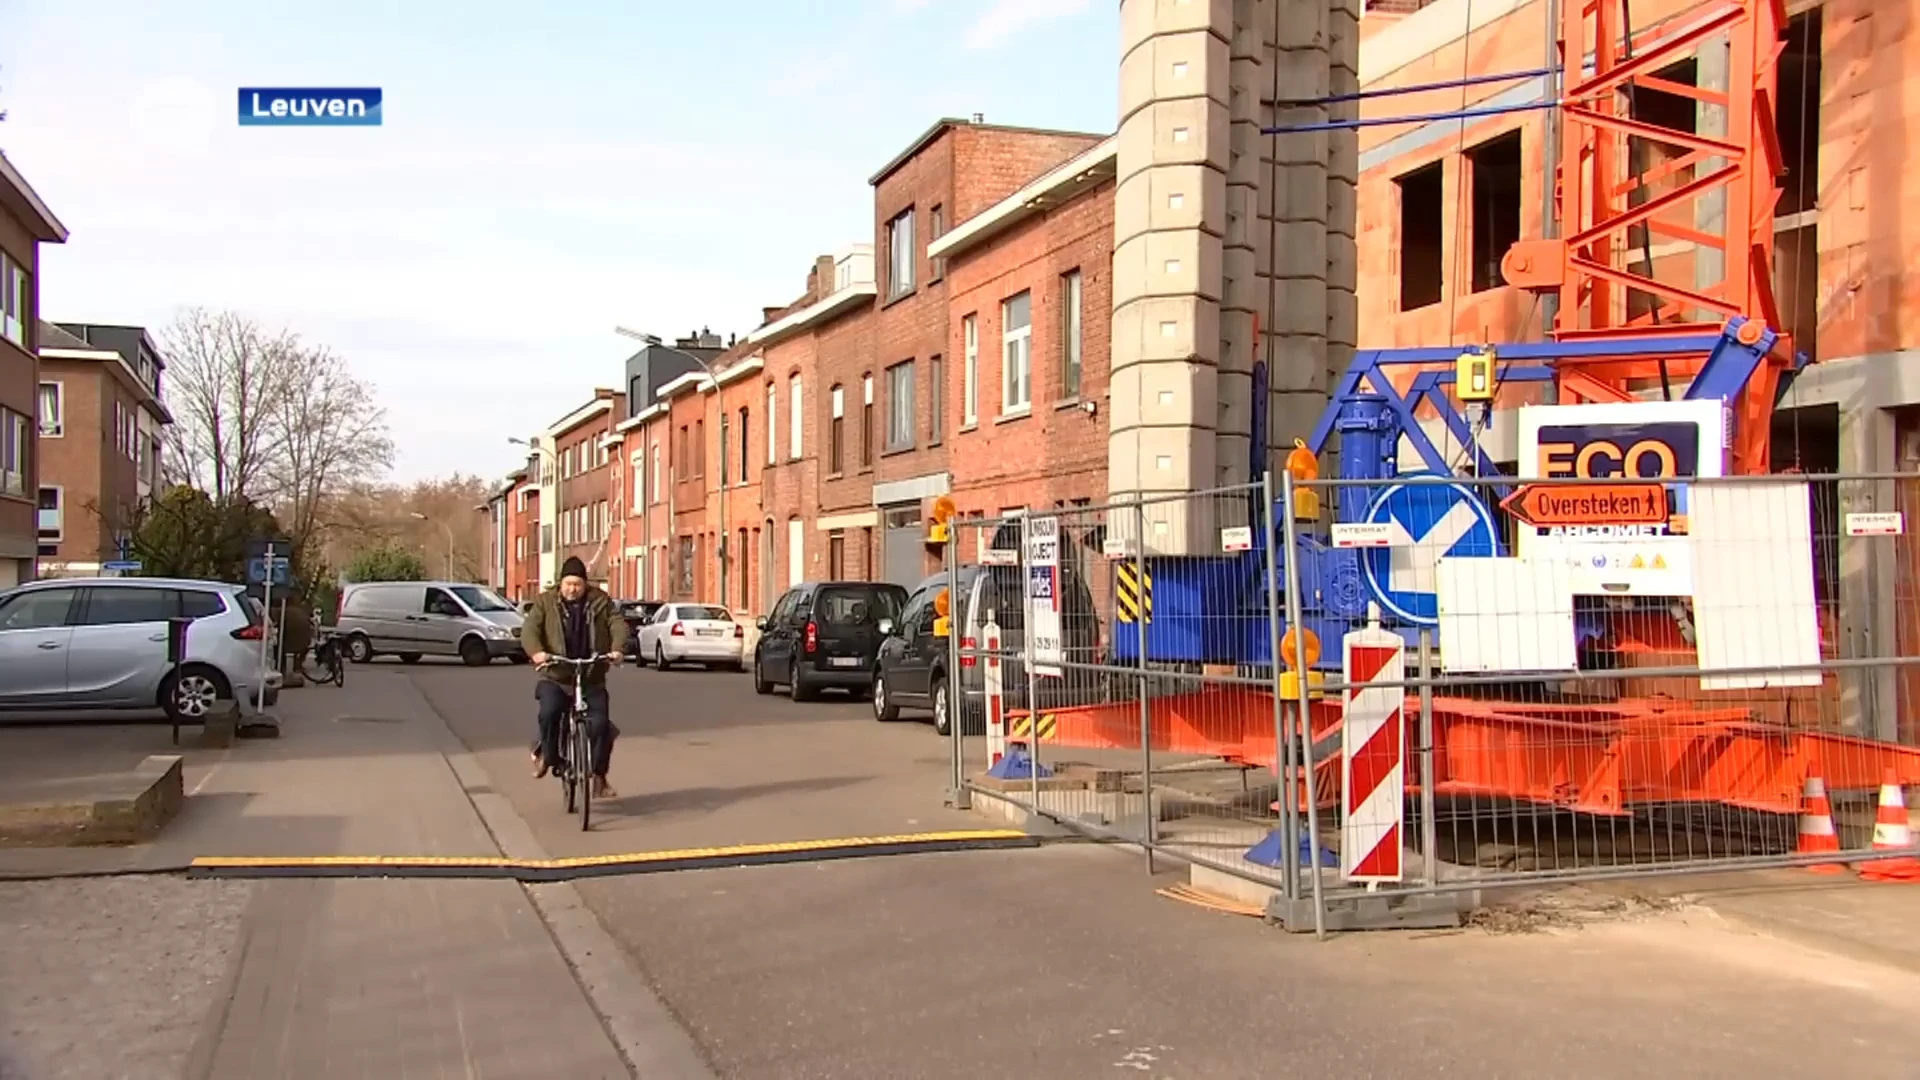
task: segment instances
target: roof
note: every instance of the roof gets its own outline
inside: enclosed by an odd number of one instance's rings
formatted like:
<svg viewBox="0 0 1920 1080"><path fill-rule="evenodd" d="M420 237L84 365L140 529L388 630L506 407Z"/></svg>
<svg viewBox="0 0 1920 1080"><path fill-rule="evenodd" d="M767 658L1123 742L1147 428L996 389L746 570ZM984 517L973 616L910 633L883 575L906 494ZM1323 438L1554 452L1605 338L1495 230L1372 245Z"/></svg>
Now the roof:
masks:
<svg viewBox="0 0 1920 1080"><path fill-rule="evenodd" d="M1113 178L1116 174L1118 135L1108 138L1043 175L957 226L928 245L928 257L941 258L957 254L986 241L1036 214L1042 214Z"/></svg>
<svg viewBox="0 0 1920 1080"><path fill-rule="evenodd" d="M954 117L946 117L937 121L916 138L869 179L869 185L877 185L951 129L961 127L982 130L1025 133L1039 135L1056 135L1100 138L1098 133L1009 125L992 124Z"/></svg>
<svg viewBox="0 0 1920 1080"><path fill-rule="evenodd" d="M88 342L56 324L41 320L39 324L38 344L41 349L89 350L93 348Z"/></svg>
<svg viewBox="0 0 1920 1080"><path fill-rule="evenodd" d="M69 237L68 231L5 155L4 151L0 151L0 202L27 224L30 233L41 242L64 243Z"/></svg>

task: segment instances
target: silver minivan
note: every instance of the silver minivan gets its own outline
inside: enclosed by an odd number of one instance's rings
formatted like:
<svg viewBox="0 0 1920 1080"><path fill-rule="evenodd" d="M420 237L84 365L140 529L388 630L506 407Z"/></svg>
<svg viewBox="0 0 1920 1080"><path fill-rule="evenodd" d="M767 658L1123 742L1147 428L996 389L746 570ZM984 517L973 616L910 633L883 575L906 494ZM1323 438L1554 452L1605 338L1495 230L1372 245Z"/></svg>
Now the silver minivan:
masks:
<svg viewBox="0 0 1920 1080"><path fill-rule="evenodd" d="M346 643L347 654L355 663L365 663L380 655L396 655L403 663L414 663L426 655L456 656L469 666L483 666L502 656L518 664L528 661L518 639L523 620L516 606L482 585L451 582L375 582L348 584L341 595L335 630Z"/></svg>

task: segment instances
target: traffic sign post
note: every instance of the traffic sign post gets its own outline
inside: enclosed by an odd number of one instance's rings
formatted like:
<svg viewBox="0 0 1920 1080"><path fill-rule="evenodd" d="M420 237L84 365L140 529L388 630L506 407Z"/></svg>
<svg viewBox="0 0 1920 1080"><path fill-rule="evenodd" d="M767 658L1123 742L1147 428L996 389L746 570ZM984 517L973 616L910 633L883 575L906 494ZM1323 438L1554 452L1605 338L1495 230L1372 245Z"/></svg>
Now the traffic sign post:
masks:
<svg viewBox="0 0 1920 1080"><path fill-rule="evenodd" d="M1382 608L1404 623L1416 626L1438 626L1438 604L1435 563L1442 557L1495 557L1502 553L1497 526L1485 503L1467 486L1447 482L1438 474L1405 474L1399 482L1382 490L1369 507L1363 524L1390 526L1391 545L1362 547L1359 551L1360 569L1369 592Z"/></svg>
<svg viewBox="0 0 1920 1080"><path fill-rule="evenodd" d="M251 544L247 564L248 585L261 585L263 592L263 618L266 622L261 639L259 684L256 693L256 715L265 713L264 699L268 672L268 658L279 629L273 622L273 590L276 584L284 588L290 586L290 542L276 538Z"/></svg>

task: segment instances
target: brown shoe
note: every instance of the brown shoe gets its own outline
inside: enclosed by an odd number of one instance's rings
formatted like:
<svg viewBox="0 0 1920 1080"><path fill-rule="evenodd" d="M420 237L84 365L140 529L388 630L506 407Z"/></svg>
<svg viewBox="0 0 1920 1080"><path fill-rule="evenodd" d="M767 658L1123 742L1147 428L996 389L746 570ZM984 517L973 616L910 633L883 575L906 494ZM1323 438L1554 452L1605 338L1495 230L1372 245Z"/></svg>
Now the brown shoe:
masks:
<svg viewBox="0 0 1920 1080"><path fill-rule="evenodd" d="M541 754L536 750L532 755L532 759L534 767L533 776L538 779L548 776L551 770L544 761Z"/></svg>
<svg viewBox="0 0 1920 1080"><path fill-rule="evenodd" d="M595 777L592 786L592 797L596 799L608 799L617 798L618 794L611 786L605 777Z"/></svg>

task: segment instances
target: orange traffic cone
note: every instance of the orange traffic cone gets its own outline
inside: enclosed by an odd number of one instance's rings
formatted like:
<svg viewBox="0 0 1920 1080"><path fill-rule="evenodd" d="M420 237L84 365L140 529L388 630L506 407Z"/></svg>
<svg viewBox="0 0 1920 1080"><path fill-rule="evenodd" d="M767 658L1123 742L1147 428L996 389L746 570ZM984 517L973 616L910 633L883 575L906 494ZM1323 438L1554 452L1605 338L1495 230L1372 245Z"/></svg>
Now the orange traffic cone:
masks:
<svg viewBox="0 0 1920 1080"><path fill-rule="evenodd" d="M1893 770L1888 769L1881 787L1872 847L1876 851L1912 850L1915 844L1901 786ZM1861 866L1862 879L1877 881L1920 881L1920 860L1909 855L1866 863Z"/></svg>
<svg viewBox="0 0 1920 1080"><path fill-rule="evenodd" d="M1796 854L1838 854L1841 850L1823 777L1819 774L1817 764L1809 772L1804 784L1802 813L1800 817ZM1844 874L1846 867L1836 863L1821 863L1803 867L1809 872L1823 874Z"/></svg>

